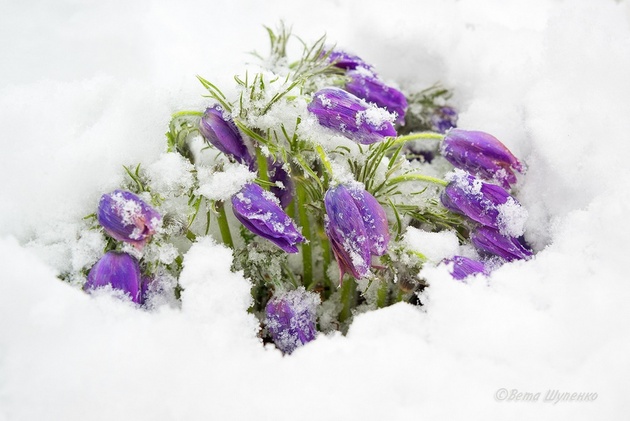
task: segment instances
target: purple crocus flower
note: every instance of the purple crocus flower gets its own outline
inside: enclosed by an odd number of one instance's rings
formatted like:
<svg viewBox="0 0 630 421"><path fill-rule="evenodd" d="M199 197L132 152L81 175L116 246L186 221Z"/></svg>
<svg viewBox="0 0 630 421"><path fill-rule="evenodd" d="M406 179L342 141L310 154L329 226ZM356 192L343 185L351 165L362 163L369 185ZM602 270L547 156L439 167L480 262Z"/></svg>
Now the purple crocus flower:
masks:
<svg viewBox="0 0 630 421"><path fill-rule="evenodd" d="M431 117L432 130L439 133L445 133L449 130L456 127L457 123L458 117L457 111L453 108L449 106L444 106L436 109Z"/></svg>
<svg viewBox="0 0 630 421"><path fill-rule="evenodd" d="M454 166L486 179L495 180L507 189L517 181L514 171L523 172L523 167L519 160L510 152L508 148L493 136L487 133L478 131L469 131L458 129L452 129L446 135L441 145L441 154Z"/></svg>
<svg viewBox="0 0 630 421"><path fill-rule="evenodd" d="M508 261L523 259L528 259L533 255L532 251L525 247L517 238L501 234L498 230L484 226L480 226L471 233L471 240L474 246L480 251L484 253L498 256Z"/></svg>
<svg viewBox="0 0 630 421"><path fill-rule="evenodd" d="M345 90L356 96L387 110L389 113L395 113L396 117L395 123L399 124L404 124L405 114L408 105L407 100L404 94L396 89L387 85L370 73L363 70L353 70L346 73L350 80L345 86Z"/></svg>
<svg viewBox="0 0 630 421"><path fill-rule="evenodd" d="M369 271L372 255L382 255L386 252L389 241L389 235L386 215L384 210L375 198L365 190L350 186L339 185L328 190L324 199L326 211L326 222L325 229L340 270L340 283L345 273L349 273L357 279L364 277Z"/></svg>
<svg viewBox="0 0 630 421"><path fill-rule="evenodd" d="M298 253L297 244L306 240L298 231L293 220L283 211L278 200L271 192L264 190L258 185L254 183L248 183L237 194L232 197L232 206L235 217L250 231L270 241L288 253Z"/></svg>
<svg viewBox="0 0 630 421"><path fill-rule="evenodd" d="M374 74L372 66L367 63L358 56L352 55L342 51L337 50L335 51L331 51L328 56L328 60L336 67L347 70L354 70L358 68L366 69L367 70Z"/></svg>
<svg viewBox="0 0 630 421"><path fill-rule="evenodd" d="M444 190L441 196L442 204L451 211L465 216L481 224L497 229L503 233L514 236L522 235L527 214L525 210L506 190L499 186L484 182L477 178L460 170L456 170L449 183Z"/></svg>
<svg viewBox="0 0 630 421"><path fill-rule="evenodd" d="M451 272L450 272L453 278L458 280L462 280L471 275L480 274L488 275L490 271L487 267L484 262L472 259L462 256L454 256L451 258L443 261L448 264L452 263L453 265Z"/></svg>
<svg viewBox="0 0 630 421"><path fill-rule="evenodd" d="M272 186L270 190L279 200L282 208L286 209L289 204L292 200L294 196L295 188L294 184L290 176L284 168L284 164L280 161L271 159L268 159L268 173L269 181L273 183L282 182L282 188L278 186Z"/></svg>
<svg viewBox="0 0 630 421"><path fill-rule="evenodd" d="M388 136L396 136L396 131L391 122L391 115L384 110L370 105L363 100L350 93L338 88L324 88L314 94L313 101L308 104L308 110L316 116L322 126L327 127L340 132L345 136L356 142L363 144L370 144L381 141Z"/></svg>
<svg viewBox="0 0 630 421"><path fill-rule="evenodd" d="M100 200L97 213L97 219L107 233L112 237L117 240L129 243L140 249L145 245L161 226L162 222L162 217L158 212L133 193L121 190L116 190L108 194L104 194Z"/></svg>
<svg viewBox="0 0 630 421"><path fill-rule="evenodd" d="M203 137L220 151L232 157L240 163L248 165L251 169L255 164L255 160L251 155L238 129L231 118L219 104L207 108L199 123L199 130Z"/></svg>
<svg viewBox="0 0 630 421"><path fill-rule="evenodd" d="M141 304L142 299L141 292L141 278L140 269L137 260L129 254L119 252L111 251L103 255L99 261L93 266L88 275L87 281L83 288L87 292L108 286L116 290L120 290L130 297L134 303Z"/></svg>
<svg viewBox="0 0 630 421"><path fill-rule="evenodd" d="M320 299L318 295L314 293L305 291L303 287L296 290L283 292L275 295L268 303L265 309L266 318L265 322L275 344L283 353L290 354L297 348L314 339L317 335L316 326L316 311L317 307L320 303Z"/></svg>

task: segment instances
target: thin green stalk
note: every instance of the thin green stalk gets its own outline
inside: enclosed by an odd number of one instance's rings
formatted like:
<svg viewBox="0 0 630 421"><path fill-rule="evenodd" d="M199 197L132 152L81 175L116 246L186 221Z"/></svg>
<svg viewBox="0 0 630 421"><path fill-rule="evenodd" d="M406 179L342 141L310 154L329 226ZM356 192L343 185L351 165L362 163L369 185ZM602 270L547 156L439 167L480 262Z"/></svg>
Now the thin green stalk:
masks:
<svg viewBox="0 0 630 421"><path fill-rule="evenodd" d="M355 280L351 278L351 279L345 281L341 286L341 298L342 309L339 315L339 321L343 323L350 318L352 314L351 312L355 305L356 299L356 290L357 284Z"/></svg>
<svg viewBox="0 0 630 421"><path fill-rule="evenodd" d="M227 217L225 211L224 202L216 202L216 206L218 214L217 218L218 222L223 243L230 248L233 249L233 243L228 222Z"/></svg>
<svg viewBox="0 0 630 421"><path fill-rule="evenodd" d="M378 289L377 292L377 298L376 303L378 308L382 308L386 306L389 289L389 283L383 280L380 280L380 284Z"/></svg>
<svg viewBox="0 0 630 421"><path fill-rule="evenodd" d="M423 181L433 183L445 187L449 184L447 181L437 178L420 174L406 174L400 176L389 179L386 184L389 186L402 182L409 181Z"/></svg>
<svg viewBox="0 0 630 421"><path fill-rule="evenodd" d="M201 117L205 114L202 112L198 111L186 110L182 110L184 111L179 111L172 114L172 118L175 118L187 116Z"/></svg>
<svg viewBox="0 0 630 421"><path fill-rule="evenodd" d="M258 147L256 151L256 156L258 167L258 178L265 182L269 182L268 169L267 158L261 151ZM263 183L262 188L269 190L265 183Z"/></svg>
<svg viewBox="0 0 630 421"><path fill-rule="evenodd" d="M396 138L394 143L390 146L392 147L400 145L413 140L441 140L446 136L443 134L431 132L422 132L420 133L412 133L407 135L401 136Z"/></svg>
<svg viewBox="0 0 630 421"><path fill-rule="evenodd" d="M312 281L313 277L312 254L312 247L310 242L312 238L309 219L306 207L307 194L301 183L297 183L296 189L297 193L296 201L297 211L301 227L302 227L302 235L308 240L302 244L303 282L305 288L308 288Z"/></svg>
<svg viewBox="0 0 630 421"><path fill-rule="evenodd" d="M326 235L320 229L320 237L321 241L320 242L322 250L323 264L324 277L329 283L330 281L328 275L328 270L330 266L331 258L332 260L330 243Z"/></svg>

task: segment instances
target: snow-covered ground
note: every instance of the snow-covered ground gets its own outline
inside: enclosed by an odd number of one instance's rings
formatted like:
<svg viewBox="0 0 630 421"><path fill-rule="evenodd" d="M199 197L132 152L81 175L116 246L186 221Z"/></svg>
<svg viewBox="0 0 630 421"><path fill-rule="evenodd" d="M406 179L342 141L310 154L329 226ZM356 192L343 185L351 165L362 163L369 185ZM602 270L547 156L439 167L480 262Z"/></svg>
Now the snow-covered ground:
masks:
<svg viewBox="0 0 630 421"><path fill-rule="evenodd" d="M395 419L524 419L619 420L630 414L630 335L630 277L627 273L630 202L630 80L630 2L526 0L319 1L147 2L55 0L0 3L0 268L0 420ZM430 283L421 307L402 304L358 316L347 335L322 336L285 358L273 347L264 348L256 337L257 321L248 312L248 281L230 271L230 251L204 238L186 254L181 309L162 308L156 312L141 311L108 296L88 296L55 277L81 247L73 238L82 217L93 212L100 195L119 186L122 164L155 163L164 149L164 136L172 111L206 105L196 73L228 87L252 50L267 51L263 25L275 26L281 18L306 40L324 35L375 65L383 77L407 90L440 82L455 90L454 102L461 112L459 127L492 132L529 165L518 196L530 213L526 234L538 252L534 259L506 264L489 277L466 284L453 281L442 267L423 271ZM545 401L556 393L575 393L581 401Z"/></svg>

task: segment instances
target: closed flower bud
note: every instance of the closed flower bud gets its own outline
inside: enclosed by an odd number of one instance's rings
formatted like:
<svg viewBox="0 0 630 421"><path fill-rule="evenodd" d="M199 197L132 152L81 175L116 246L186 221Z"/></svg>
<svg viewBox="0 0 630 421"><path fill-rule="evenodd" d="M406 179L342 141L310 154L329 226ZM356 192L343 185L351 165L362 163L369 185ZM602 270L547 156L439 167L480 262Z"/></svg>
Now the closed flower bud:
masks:
<svg viewBox="0 0 630 421"><path fill-rule="evenodd" d="M370 144L378 142L389 136L396 136L396 131L391 121L393 116L383 109L368 104L363 100L350 93L338 88L324 88L314 94L312 102L308 104L308 110L315 115L322 126L338 131L345 136L354 141L363 144Z"/></svg>
<svg viewBox="0 0 630 421"><path fill-rule="evenodd" d="M137 260L129 254L111 251L103 255L99 261L93 266L88 275L87 281L84 286L85 292L90 292L100 288L109 287L115 290L121 291L135 303L140 304L142 300L141 291L141 278L140 269Z"/></svg>
<svg viewBox="0 0 630 421"><path fill-rule="evenodd" d="M240 163L248 165L251 169L255 164L255 160L251 155L237 127L229 116L219 104L212 107L207 108L199 123L199 131L206 140L219 150L227 155L232 157Z"/></svg>
<svg viewBox="0 0 630 421"><path fill-rule="evenodd" d="M331 51L328 56L328 60L336 67L347 70L364 69L374 73L372 66L368 64L359 57L342 51Z"/></svg>
<svg viewBox="0 0 630 421"><path fill-rule="evenodd" d="M395 122L398 124L403 124L408 105L407 100L404 94L396 89L387 85L370 73L363 70L354 70L346 73L350 80L345 86L345 90L356 96L387 110L389 112L395 114L396 118Z"/></svg>
<svg viewBox="0 0 630 421"><path fill-rule="evenodd" d="M372 255L383 255L387 250L389 235L387 221L384 209L373 196L363 189L339 185L328 190L324 199L326 211L326 232L331 244L331 247L339 266L341 280L344 273L349 273L357 279L364 277L369 271Z"/></svg>
<svg viewBox="0 0 630 421"><path fill-rule="evenodd" d="M294 222L282 209L278 200L271 192L264 190L258 185L254 183L248 183L237 194L232 197L232 206L235 217L250 231L270 241L288 253L298 253L297 244L305 241L304 237L298 232Z"/></svg>
<svg viewBox="0 0 630 421"><path fill-rule="evenodd" d="M453 212L461 214L481 224L497 229L502 233L511 236L519 236L523 234L527 216L527 212L506 190L499 186L484 182L460 170L456 170L441 196L441 201L446 208Z"/></svg>
<svg viewBox="0 0 630 421"><path fill-rule="evenodd" d="M476 131L469 131L457 129L452 129L446 135L441 145L441 154L454 166L486 179L498 181L506 190L517 181L514 171L523 172L523 167L519 160L498 139L487 133Z"/></svg>
<svg viewBox="0 0 630 421"><path fill-rule="evenodd" d="M484 226L480 226L471 233L471 240L473 244L480 252L497 256L507 261L523 259L528 259L533 255L532 251L527 248L520 242L518 238L508 236L501 234L498 230Z"/></svg>
<svg viewBox="0 0 630 421"><path fill-rule="evenodd" d="M293 182L290 176L284 168L284 164L280 161L274 161L270 158L268 161L268 171L269 181L273 183L279 183L283 186L272 186L270 190L278 199L282 208L286 209L294 197L295 187Z"/></svg>
<svg viewBox="0 0 630 421"><path fill-rule="evenodd" d="M145 245L161 226L162 222L162 217L158 212L133 193L121 190L116 190L111 193L103 195L100 200L98 208L97 217L98 221L110 236L119 241L123 241L131 244L140 249Z"/></svg>
<svg viewBox="0 0 630 421"><path fill-rule="evenodd" d="M455 279L462 280L471 275L479 274L488 275L490 271L483 262L462 256L453 256L453 257L444 261L447 264L452 264L451 276Z"/></svg>
<svg viewBox="0 0 630 421"><path fill-rule="evenodd" d="M445 106L441 107L438 107L433 113L430 118L432 126L432 130L439 133L445 133L449 130L456 127L458 118L458 115L455 109L449 106Z"/></svg>
<svg viewBox="0 0 630 421"><path fill-rule="evenodd" d="M269 301L265 309L265 323L270 333L275 344L283 353L290 354L297 348L314 339L317 335L316 324L316 313L317 307L320 303L320 299L318 295L314 293L305 291L306 290L302 287L297 290L283 292L276 295Z"/></svg>

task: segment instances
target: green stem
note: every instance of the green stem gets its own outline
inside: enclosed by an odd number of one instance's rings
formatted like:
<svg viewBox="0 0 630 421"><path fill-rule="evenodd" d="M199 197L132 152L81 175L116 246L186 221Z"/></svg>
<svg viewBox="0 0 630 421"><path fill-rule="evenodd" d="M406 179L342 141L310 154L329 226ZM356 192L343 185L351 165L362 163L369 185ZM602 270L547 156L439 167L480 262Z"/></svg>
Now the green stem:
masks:
<svg viewBox="0 0 630 421"><path fill-rule="evenodd" d="M218 222L223 243L230 248L233 249L233 243L228 222L227 217L225 211L224 202L216 202L216 206L218 214L218 219L217 217Z"/></svg>
<svg viewBox="0 0 630 421"><path fill-rule="evenodd" d="M265 189L270 189L266 185L269 181L268 170L267 157L261 152L260 148L256 148L256 156L258 167L258 177L264 182L262 186Z"/></svg>
<svg viewBox="0 0 630 421"><path fill-rule="evenodd" d="M356 288L357 284L354 279L349 279L344 282L341 286L341 296L340 298L342 306L342 309L339 315L339 321L343 323L350 318L352 314L351 311L355 304L356 298Z"/></svg>
<svg viewBox="0 0 630 421"><path fill-rule="evenodd" d="M447 181L437 178L420 174L406 174L396 177L392 178L387 181L388 186L402 182L409 181L423 181L433 183L445 187L449 184Z"/></svg>
<svg viewBox="0 0 630 421"><path fill-rule="evenodd" d="M320 243L322 250L323 265L324 277L329 283L330 281L328 274L328 270L330 266L331 258L332 260L330 243L325 233L321 229L319 234L320 238Z"/></svg>
<svg viewBox="0 0 630 421"><path fill-rule="evenodd" d="M179 111L172 114L172 118L176 118L180 117L189 116L202 117L204 113L199 111L185 110L181 111Z"/></svg>
<svg viewBox="0 0 630 421"><path fill-rule="evenodd" d="M311 234L310 223L306 207L306 203L307 195L305 190L301 183L297 183L296 189L297 193L296 201L297 211L302 229L302 235L308 240L302 244L303 282L304 287L308 289L308 288L312 281L313 276L312 257Z"/></svg>
<svg viewBox="0 0 630 421"><path fill-rule="evenodd" d="M389 283L383 280L380 280L380 284L378 289L377 292L377 298L376 303L378 308L382 308L385 307L389 290Z"/></svg>
<svg viewBox="0 0 630 421"><path fill-rule="evenodd" d="M431 132L422 132L420 133L412 133L407 135L401 136L396 138L394 143L393 143L392 147L400 145L413 140L441 140L446 136L443 134Z"/></svg>

